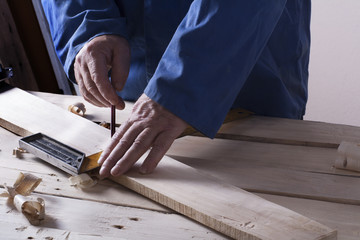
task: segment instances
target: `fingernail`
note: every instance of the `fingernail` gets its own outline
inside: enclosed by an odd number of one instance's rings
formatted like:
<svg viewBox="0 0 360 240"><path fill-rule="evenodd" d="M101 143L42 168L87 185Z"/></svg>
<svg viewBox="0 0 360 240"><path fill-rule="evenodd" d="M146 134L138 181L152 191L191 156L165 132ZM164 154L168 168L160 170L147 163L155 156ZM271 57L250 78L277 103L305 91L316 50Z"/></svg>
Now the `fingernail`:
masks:
<svg viewBox="0 0 360 240"><path fill-rule="evenodd" d="M119 176L120 174L120 170L117 168L113 168L110 173L111 173L111 175L115 176Z"/></svg>
<svg viewBox="0 0 360 240"><path fill-rule="evenodd" d="M98 164L102 164L103 163L103 159L104 158L100 157L97 162Z"/></svg>
<svg viewBox="0 0 360 240"><path fill-rule="evenodd" d="M101 167L99 171L99 175L101 176L105 176L106 174L106 169L103 167Z"/></svg>

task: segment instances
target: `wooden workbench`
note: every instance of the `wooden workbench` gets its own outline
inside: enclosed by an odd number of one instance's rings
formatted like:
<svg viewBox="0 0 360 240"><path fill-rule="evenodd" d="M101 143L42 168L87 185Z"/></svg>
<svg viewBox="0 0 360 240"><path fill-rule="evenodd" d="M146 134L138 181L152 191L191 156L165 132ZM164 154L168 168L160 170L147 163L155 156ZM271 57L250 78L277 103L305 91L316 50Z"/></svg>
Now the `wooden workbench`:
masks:
<svg viewBox="0 0 360 240"><path fill-rule="evenodd" d="M360 128L329 124L259 117L253 116L225 125L220 131L216 139L212 140L199 136L188 136L177 140L169 151L168 155L207 174L213 175L223 181L255 193L264 198L286 207L326 225L338 230L338 239L360 239L360 174L346 171L332 169L332 165L336 155L336 147L341 140L360 140ZM104 180L94 187L85 191L72 187L68 181L68 175L29 154L23 154L21 159L12 157L12 150L18 146L19 137L0 127L0 188L5 183L9 185L13 184L19 172L29 172L44 179L34 193L46 200L46 219L39 227L31 226L25 218L8 204L5 198L0 198L0 230L2 239L99 239L100 236L105 239L227 239L224 236L211 230L118 185L108 180ZM37 95L65 108L70 104L82 99L78 97L43 94ZM105 109L98 109L86 104L89 118L96 121L107 120L108 114ZM128 108L118 118L121 123L129 112Z"/></svg>

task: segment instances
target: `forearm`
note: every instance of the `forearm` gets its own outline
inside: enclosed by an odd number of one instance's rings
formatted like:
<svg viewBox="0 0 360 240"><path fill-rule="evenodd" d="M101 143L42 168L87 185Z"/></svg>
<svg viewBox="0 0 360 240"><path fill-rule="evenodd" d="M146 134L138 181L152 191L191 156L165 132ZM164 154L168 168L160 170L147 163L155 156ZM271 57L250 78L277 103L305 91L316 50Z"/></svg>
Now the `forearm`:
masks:
<svg viewBox="0 0 360 240"><path fill-rule="evenodd" d="M194 1L190 8L188 13L181 23L162 58L154 75L150 81L145 91L147 95L196 128L210 137L214 136L257 60L267 42L281 15L287 0L269 1L264 0L246 1L232 1Z"/></svg>

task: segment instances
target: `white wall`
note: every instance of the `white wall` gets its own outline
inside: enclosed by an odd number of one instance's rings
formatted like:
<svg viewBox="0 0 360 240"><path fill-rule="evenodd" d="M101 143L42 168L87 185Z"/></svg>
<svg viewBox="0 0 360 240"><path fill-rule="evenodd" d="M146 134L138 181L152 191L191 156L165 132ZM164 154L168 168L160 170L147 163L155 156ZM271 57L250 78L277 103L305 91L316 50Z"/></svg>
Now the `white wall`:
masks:
<svg viewBox="0 0 360 240"><path fill-rule="evenodd" d="M310 63L309 93L309 97L305 119L319 121L360 126L360 0L313 0L312 5L312 43Z"/></svg>

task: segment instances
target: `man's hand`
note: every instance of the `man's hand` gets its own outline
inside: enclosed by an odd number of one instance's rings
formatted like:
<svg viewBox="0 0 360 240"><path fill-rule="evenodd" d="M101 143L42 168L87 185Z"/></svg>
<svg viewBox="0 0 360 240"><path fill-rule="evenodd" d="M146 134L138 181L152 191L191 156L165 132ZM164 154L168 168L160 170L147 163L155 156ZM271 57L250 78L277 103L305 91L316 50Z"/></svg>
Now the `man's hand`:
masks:
<svg viewBox="0 0 360 240"><path fill-rule="evenodd" d="M145 173L151 173L165 154L175 139L183 132L187 125L184 121L167 110L144 94L137 100L134 106L133 111L130 117L117 131L114 135L110 143L103 153L99 160L99 164L103 164L100 170L100 177L107 177L110 175L117 176L122 174L129 170L138 159L151 147L151 150L140 168L140 172Z"/></svg>
<svg viewBox="0 0 360 240"><path fill-rule="evenodd" d="M84 46L77 55L74 64L74 71L76 80L79 86L80 91L85 100L99 107L109 107L114 104L119 109L124 109L125 104L121 98L116 93L115 89L121 91L127 79L130 65L130 50L129 45L126 39L122 37L113 35L103 35L95 38L86 44ZM108 73L111 68L111 84L109 80Z"/></svg>

